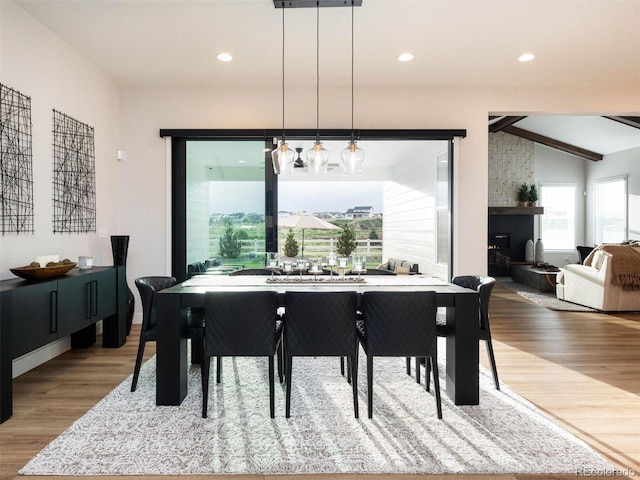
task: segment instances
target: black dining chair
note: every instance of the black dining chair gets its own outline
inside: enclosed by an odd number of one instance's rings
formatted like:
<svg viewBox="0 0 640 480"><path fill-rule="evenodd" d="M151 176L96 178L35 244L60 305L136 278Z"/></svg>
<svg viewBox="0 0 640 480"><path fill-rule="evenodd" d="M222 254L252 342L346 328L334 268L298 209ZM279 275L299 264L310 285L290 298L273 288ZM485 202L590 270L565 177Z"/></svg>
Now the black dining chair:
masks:
<svg viewBox="0 0 640 480"><path fill-rule="evenodd" d="M210 364L212 356L217 358L217 383L221 382L222 357L229 356L267 357L269 374L270 415L273 419L275 415L274 388L274 356L278 351L278 371L281 384L283 380L283 358L280 350L283 327L283 322L277 314L279 302L277 292L269 291L222 292L218 291L205 292L205 317L204 354L201 371L203 401L202 406L202 418L207 416Z"/></svg>
<svg viewBox="0 0 640 480"><path fill-rule="evenodd" d="M146 342L151 341L156 341L157 337L157 318L156 293L177 284L175 277L157 276L146 276L135 279L135 284L140 294L143 311L143 318L136 361L131 389L132 393L136 390ZM202 360L203 347L204 318L196 312L188 311L187 327L187 335L191 340L192 363L200 364Z"/></svg>
<svg viewBox="0 0 640 480"><path fill-rule="evenodd" d="M373 360L374 356L393 357L413 357L424 358L433 374L437 413L438 418L442 419L442 412L437 362L436 305L436 293L431 291L405 291L401 292L379 291L371 291L362 294L361 306L362 316L357 322L358 337L367 357L367 375L368 417L373 418ZM426 391L431 390L428 374L425 381Z"/></svg>
<svg viewBox="0 0 640 480"><path fill-rule="evenodd" d="M348 357L352 380L353 401L355 418L359 418L357 388L357 354L358 344L356 336L357 293L352 291L336 292L298 292L286 291L285 296L285 318L284 345L286 372L286 418L290 417L292 377L292 357L327 356Z"/></svg>
<svg viewBox="0 0 640 480"><path fill-rule="evenodd" d="M452 278L452 283L457 285L477 291L479 295L478 312L478 325L479 329L478 333L479 339L485 341L487 353L493 377L495 388L500 391L500 386L492 342L492 338L490 326L489 305L492 291L496 283L495 278L489 276L477 275L465 275ZM438 336L447 337L446 315L442 314L437 314L436 321L436 329ZM418 362L421 359L416 359L416 381L419 382L419 373ZM410 374L410 360L407 358L407 373Z"/></svg>

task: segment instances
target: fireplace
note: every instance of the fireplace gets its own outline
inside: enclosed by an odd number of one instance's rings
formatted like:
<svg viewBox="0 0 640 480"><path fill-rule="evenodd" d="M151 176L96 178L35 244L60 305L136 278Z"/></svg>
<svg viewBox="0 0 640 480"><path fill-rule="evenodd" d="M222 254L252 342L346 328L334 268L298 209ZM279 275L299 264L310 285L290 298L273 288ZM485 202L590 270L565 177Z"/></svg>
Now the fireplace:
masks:
<svg viewBox="0 0 640 480"><path fill-rule="evenodd" d="M525 264L525 247L528 240L534 238L534 215L543 213L543 207L489 207L488 241L488 273L492 276L510 276L510 268L500 261L496 262L497 253L509 257L511 263L520 264Z"/></svg>

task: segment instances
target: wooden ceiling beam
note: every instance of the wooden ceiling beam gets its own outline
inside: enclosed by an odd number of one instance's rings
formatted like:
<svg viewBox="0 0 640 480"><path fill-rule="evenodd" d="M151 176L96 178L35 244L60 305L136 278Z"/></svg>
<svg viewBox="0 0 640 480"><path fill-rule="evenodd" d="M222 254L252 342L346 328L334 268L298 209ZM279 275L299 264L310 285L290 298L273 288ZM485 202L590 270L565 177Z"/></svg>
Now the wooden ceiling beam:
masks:
<svg viewBox="0 0 640 480"><path fill-rule="evenodd" d="M629 126L640 129L640 117L634 116L603 116L605 118L622 123Z"/></svg>
<svg viewBox="0 0 640 480"><path fill-rule="evenodd" d="M604 158L601 154L572 145L541 135L525 130L513 126L509 126L501 130L507 133L539 143L582 158L593 161L600 161Z"/></svg>
<svg viewBox="0 0 640 480"><path fill-rule="evenodd" d="M505 116L505 117L492 124L489 125L489 133L495 133L501 131L519 121L527 117L525 116Z"/></svg>

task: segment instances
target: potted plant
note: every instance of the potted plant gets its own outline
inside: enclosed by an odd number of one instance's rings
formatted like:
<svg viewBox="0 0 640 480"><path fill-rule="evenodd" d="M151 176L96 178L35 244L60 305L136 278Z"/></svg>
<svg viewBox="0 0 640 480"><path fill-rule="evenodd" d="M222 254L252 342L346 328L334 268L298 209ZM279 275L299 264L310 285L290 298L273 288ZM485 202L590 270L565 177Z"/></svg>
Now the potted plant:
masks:
<svg viewBox="0 0 640 480"><path fill-rule="evenodd" d="M345 224L342 232L338 238L336 249L339 254L344 257L348 257L351 253L356 247L356 235L354 231L350 226L351 225Z"/></svg>
<svg viewBox="0 0 640 480"><path fill-rule="evenodd" d="M529 191L529 186L525 183L523 183L519 188L517 192L517 196L518 204L519 207L524 207L528 206L530 192Z"/></svg>
<svg viewBox="0 0 640 480"><path fill-rule="evenodd" d="M528 201L529 206L531 207L535 207L537 203L538 197L538 193L536 184L531 184L529 188Z"/></svg>
<svg viewBox="0 0 640 480"><path fill-rule="evenodd" d="M284 247L284 253L286 257L294 258L297 256L299 247L297 242L294 237L293 231L290 229L287 235Z"/></svg>

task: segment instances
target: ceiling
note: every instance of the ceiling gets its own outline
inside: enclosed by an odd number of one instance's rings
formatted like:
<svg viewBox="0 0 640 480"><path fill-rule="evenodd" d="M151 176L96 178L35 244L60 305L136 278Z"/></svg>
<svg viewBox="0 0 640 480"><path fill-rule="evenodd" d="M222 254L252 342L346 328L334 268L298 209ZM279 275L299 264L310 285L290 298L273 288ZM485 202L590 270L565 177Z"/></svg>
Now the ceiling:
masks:
<svg viewBox="0 0 640 480"><path fill-rule="evenodd" d="M368 86L455 85L521 85L617 86L638 87L640 79L640 0L569 0L363 0L363 6L355 8L355 84ZM17 4L123 85L281 85L282 9L276 9L271 0L14 0ZM350 85L351 8L321 8L320 13L320 79L322 85ZM314 8L285 9L286 36L285 40L287 81L292 85L315 85L315 40L316 12ZM217 62L214 55L222 51L232 53L234 60L228 63ZM523 52L534 52L538 56L533 62L521 63L516 60ZM398 54L411 51L416 59L405 63L397 62Z"/></svg>
<svg viewBox="0 0 640 480"><path fill-rule="evenodd" d="M354 86L576 86L639 87L640 78L640 0L493 0L363 0L362 6L354 8L355 33ZM13 0L17 4L123 86L279 86L282 82L282 9L276 9L270 0ZM527 117L513 126L566 142L603 155L640 145L640 130L599 117L546 116ZM316 8L286 8L285 15L285 54L286 86L316 86ZM350 86L351 8L320 8L320 86ZM516 60L523 52L534 52L538 58L526 64ZM216 53L229 51L234 61L223 63L215 59ZM398 62L397 56L407 50L416 56L412 62Z"/></svg>

